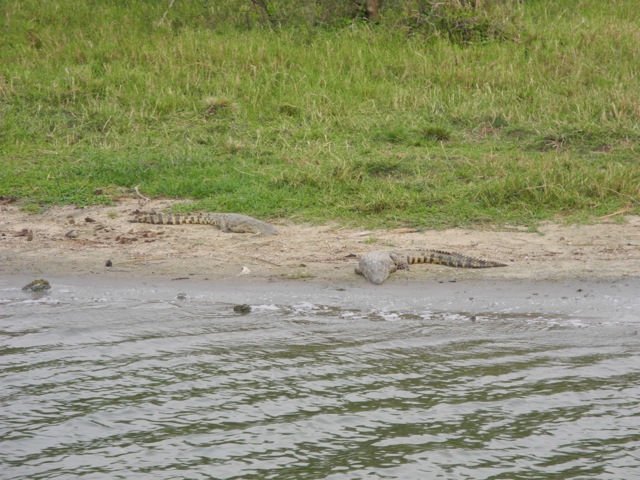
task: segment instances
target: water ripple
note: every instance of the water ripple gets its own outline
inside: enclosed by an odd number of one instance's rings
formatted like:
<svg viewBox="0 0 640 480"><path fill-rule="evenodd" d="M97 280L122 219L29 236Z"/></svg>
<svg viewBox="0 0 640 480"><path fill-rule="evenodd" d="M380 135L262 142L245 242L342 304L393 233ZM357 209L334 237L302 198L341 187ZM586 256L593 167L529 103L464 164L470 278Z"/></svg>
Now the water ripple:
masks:
<svg viewBox="0 0 640 480"><path fill-rule="evenodd" d="M588 322L546 314L476 313L333 306L304 302L281 304L255 302L251 315L234 315L230 304L193 299L188 302L126 299L117 302L75 297L54 301L4 301L0 325L0 457L5 467L3 479L88 478L342 479L353 478L632 478L640 468L640 357L635 326L624 323Z"/></svg>

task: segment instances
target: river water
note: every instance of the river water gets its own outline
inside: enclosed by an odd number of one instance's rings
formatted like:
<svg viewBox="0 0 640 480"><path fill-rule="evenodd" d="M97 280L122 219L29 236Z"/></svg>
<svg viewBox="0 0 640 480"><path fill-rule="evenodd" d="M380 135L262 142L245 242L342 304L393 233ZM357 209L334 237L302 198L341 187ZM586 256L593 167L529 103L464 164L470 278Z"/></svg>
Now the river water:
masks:
<svg viewBox="0 0 640 480"><path fill-rule="evenodd" d="M498 283L467 282L372 286L360 282L348 287L299 283L131 282L60 278L50 279L53 287L45 296L27 294L19 288L34 278L0 278L0 479L464 479L640 479L640 280L612 282ZM234 304L250 304L251 313L235 313Z"/></svg>

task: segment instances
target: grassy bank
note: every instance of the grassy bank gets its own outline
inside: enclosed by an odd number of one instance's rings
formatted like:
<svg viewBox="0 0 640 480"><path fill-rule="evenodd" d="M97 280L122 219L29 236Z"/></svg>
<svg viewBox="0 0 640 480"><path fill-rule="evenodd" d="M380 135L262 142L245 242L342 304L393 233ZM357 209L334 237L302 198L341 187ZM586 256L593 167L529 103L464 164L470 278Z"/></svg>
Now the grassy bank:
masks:
<svg viewBox="0 0 640 480"><path fill-rule="evenodd" d="M145 195L197 199L190 209L240 212L255 216L319 222L335 219L350 225L435 227L484 223L528 223L551 218L587 219L622 211L640 214L640 81L640 12L635 1L530 1L494 14L507 27L508 36L462 43L432 32L427 36L397 19L374 27L358 21L340 28L234 28L216 21L216 2L175 2L169 11L165 2L4 1L0 4L0 195L18 197L27 205L107 202L137 185Z"/></svg>

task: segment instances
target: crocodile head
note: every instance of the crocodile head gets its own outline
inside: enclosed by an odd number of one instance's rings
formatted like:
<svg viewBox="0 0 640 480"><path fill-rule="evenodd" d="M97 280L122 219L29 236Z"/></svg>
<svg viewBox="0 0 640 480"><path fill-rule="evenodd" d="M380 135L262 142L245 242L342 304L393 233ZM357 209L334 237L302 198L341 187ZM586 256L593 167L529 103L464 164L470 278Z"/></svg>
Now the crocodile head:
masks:
<svg viewBox="0 0 640 480"><path fill-rule="evenodd" d="M390 273L394 270L388 265L386 265L381 262L373 262L361 261L358 267L354 268L356 273L365 277L370 282L378 285L383 283L388 278Z"/></svg>

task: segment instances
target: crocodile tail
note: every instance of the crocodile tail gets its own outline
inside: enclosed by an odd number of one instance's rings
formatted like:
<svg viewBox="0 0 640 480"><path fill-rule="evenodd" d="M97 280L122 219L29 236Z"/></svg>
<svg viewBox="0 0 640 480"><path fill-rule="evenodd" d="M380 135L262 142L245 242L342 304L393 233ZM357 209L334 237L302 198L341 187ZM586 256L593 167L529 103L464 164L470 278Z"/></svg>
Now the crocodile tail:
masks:
<svg viewBox="0 0 640 480"><path fill-rule="evenodd" d="M407 255L407 264L413 264L428 263L460 268L481 268L504 267L508 265L498 262L475 258L455 253L443 251L436 250L432 251L425 251Z"/></svg>

